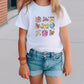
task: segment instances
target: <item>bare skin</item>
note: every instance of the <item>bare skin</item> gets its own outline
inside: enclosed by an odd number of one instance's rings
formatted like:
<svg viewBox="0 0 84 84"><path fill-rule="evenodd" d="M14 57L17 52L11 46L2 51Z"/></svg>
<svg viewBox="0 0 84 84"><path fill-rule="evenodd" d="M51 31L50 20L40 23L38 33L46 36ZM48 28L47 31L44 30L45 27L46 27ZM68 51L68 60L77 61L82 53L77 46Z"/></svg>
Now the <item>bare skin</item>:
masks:
<svg viewBox="0 0 84 84"><path fill-rule="evenodd" d="M63 26L65 27L60 28L60 37L63 44L63 49L65 58L64 61L64 67L63 65L65 76L68 76L71 72L72 69L71 58L70 44L69 37L67 27L68 26ZM27 64L23 65L20 64L23 63L27 60L23 60L25 61L20 61L19 75L23 78L28 79L28 75L29 76L30 82L30 84L43 84L43 74L41 74L37 76L32 76L34 77L30 76L29 75L29 68ZM26 56L26 38L27 30L21 29L20 27L19 34L19 39L18 43L19 47L19 56L24 57L22 56ZM58 77L60 78L55 77L53 78L48 76L44 76L46 77L47 84L62 84L62 76ZM40 0L40 3L39 0L36 0L36 3L42 5L48 5L48 0Z"/></svg>
<svg viewBox="0 0 84 84"><path fill-rule="evenodd" d="M55 77L52 77L54 78L47 76L46 77L47 84L62 84L62 76L58 77L59 78Z"/></svg>
<svg viewBox="0 0 84 84"><path fill-rule="evenodd" d="M30 82L30 84L43 84L43 74L41 74L37 76L29 76Z"/></svg>
<svg viewBox="0 0 84 84"><path fill-rule="evenodd" d="M70 44L69 37L68 33L67 26L63 26L65 27L61 27L60 30L60 37L63 45L64 57L65 55L64 59L65 57L64 61L64 65L63 68L65 75L66 76L70 75L72 68L71 57ZM54 78L47 76L46 75L47 84L62 84L62 76L58 77L60 78L54 77Z"/></svg>
<svg viewBox="0 0 84 84"><path fill-rule="evenodd" d="M71 55L70 42L68 32L67 26L63 26L65 27L60 28L60 37L63 45L64 57L65 55L64 59L65 57L64 62L63 70L64 69L65 76L67 76L71 73L72 67L71 59Z"/></svg>
<svg viewBox="0 0 84 84"><path fill-rule="evenodd" d="M21 28L19 28L19 35L18 46L19 56L21 57L25 57L26 55L26 38L27 30L25 30ZM27 61L25 60L21 61L20 62L19 75L23 78L24 78L28 79L29 73L29 68L27 64L23 65L21 65Z"/></svg>

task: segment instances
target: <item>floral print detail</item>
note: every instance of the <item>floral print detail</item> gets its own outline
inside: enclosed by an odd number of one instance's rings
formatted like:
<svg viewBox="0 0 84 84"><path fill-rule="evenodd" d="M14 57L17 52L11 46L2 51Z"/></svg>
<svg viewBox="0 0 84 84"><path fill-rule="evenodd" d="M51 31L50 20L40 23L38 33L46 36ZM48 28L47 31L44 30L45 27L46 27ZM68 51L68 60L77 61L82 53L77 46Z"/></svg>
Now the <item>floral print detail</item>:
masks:
<svg viewBox="0 0 84 84"><path fill-rule="evenodd" d="M35 18L37 19L34 21L38 23L41 22L41 17L39 16Z"/></svg>
<svg viewBox="0 0 84 84"><path fill-rule="evenodd" d="M49 24L47 23L41 23L43 24L39 27L44 28L48 28L49 26Z"/></svg>
<svg viewBox="0 0 84 84"><path fill-rule="evenodd" d="M49 35L53 35L55 31L51 30L49 30Z"/></svg>
<svg viewBox="0 0 84 84"><path fill-rule="evenodd" d="M55 20L54 16L46 17L43 16L43 18L39 16L35 17L35 23L36 21L35 26L36 32L36 36L39 36L37 35L45 37L49 35L48 34L50 35L48 36L54 35L55 31L55 25L54 20ZM50 33L48 33L48 32L49 32Z"/></svg>
<svg viewBox="0 0 84 84"><path fill-rule="evenodd" d="M36 29L40 28L40 24L36 23L36 28L35 26Z"/></svg>
<svg viewBox="0 0 84 84"><path fill-rule="evenodd" d="M54 16L51 16L50 18L50 22L54 22Z"/></svg>
<svg viewBox="0 0 84 84"><path fill-rule="evenodd" d="M39 31L36 31L36 36L38 36L39 35L41 30L37 30Z"/></svg>
<svg viewBox="0 0 84 84"><path fill-rule="evenodd" d="M49 26L51 27L49 28L54 28L55 25L52 21Z"/></svg>
<svg viewBox="0 0 84 84"><path fill-rule="evenodd" d="M48 21L50 20L46 17L43 17L43 21Z"/></svg>
<svg viewBox="0 0 84 84"><path fill-rule="evenodd" d="M47 30L43 30L42 32L42 36L47 36L48 35L48 31Z"/></svg>

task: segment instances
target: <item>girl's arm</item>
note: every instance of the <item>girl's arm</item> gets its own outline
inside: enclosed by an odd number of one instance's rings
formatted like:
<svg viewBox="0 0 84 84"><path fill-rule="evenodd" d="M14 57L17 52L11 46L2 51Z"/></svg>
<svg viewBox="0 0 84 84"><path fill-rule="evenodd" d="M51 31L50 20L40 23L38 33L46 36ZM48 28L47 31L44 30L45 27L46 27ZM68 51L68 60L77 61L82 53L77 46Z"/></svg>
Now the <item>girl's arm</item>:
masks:
<svg viewBox="0 0 84 84"><path fill-rule="evenodd" d="M71 59L71 50L69 37L68 32L67 26L63 26L65 27L61 27L60 30L60 37L63 45L64 57L65 55L64 60L64 71L66 74L65 73L66 76L70 74L72 68Z"/></svg>
<svg viewBox="0 0 84 84"><path fill-rule="evenodd" d="M20 28L19 29L19 36L18 45L19 57L26 57L26 35L28 30L27 30ZM22 78L24 78L28 79L28 77L30 74L28 64L27 66L27 60L21 60L20 62L19 75L21 75ZM23 67L22 63L23 65L26 61L26 63Z"/></svg>
<svg viewBox="0 0 84 84"><path fill-rule="evenodd" d="M70 62L71 60L71 53L70 42L68 33L67 26L63 26L65 27L61 27L60 30L60 37L63 45L63 49L65 57L65 61L66 61Z"/></svg>
<svg viewBox="0 0 84 84"><path fill-rule="evenodd" d="M25 57L26 55L26 35L28 30L25 30L21 28L19 28L19 36L18 45L19 57ZM22 62L22 64L26 62L26 60L22 60L21 62L20 60L20 65Z"/></svg>

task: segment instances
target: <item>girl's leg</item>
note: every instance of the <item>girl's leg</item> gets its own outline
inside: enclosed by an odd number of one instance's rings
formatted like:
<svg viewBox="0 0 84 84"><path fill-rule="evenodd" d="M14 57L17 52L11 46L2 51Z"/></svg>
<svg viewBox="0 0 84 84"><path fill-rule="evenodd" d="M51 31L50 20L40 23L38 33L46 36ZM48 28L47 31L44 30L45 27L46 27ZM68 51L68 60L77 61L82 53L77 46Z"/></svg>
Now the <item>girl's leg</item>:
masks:
<svg viewBox="0 0 84 84"><path fill-rule="evenodd" d="M29 76L30 84L43 84L43 73L37 76Z"/></svg>
<svg viewBox="0 0 84 84"><path fill-rule="evenodd" d="M62 76L58 77L60 78L55 77L45 76L46 78L47 84L62 84Z"/></svg>

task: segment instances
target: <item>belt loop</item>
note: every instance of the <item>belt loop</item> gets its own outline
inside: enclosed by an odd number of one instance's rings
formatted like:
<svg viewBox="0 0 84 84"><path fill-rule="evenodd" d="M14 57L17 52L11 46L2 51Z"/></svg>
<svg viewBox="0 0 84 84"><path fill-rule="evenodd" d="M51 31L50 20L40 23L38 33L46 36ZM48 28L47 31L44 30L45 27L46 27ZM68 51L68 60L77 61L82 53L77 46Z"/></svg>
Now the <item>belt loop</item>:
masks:
<svg viewBox="0 0 84 84"><path fill-rule="evenodd" d="M54 52L52 52L52 56L54 56Z"/></svg>
<svg viewBox="0 0 84 84"><path fill-rule="evenodd" d="M50 53L50 59L51 57L51 51Z"/></svg>
<svg viewBox="0 0 84 84"><path fill-rule="evenodd" d="M33 55L33 50L31 48L30 53L32 57Z"/></svg>
<svg viewBox="0 0 84 84"><path fill-rule="evenodd" d="M36 56L37 58L37 50L35 54Z"/></svg>
<svg viewBox="0 0 84 84"><path fill-rule="evenodd" d="M50 52L50 57L53 57L54 55L54 53L52 52Z"/></svg>
<svg viewBox="0 0 84 84"><path fill-rule="evenodd" d="M32 52L33 50L32 56L34 56L36 54L36 50L33 49Z"/></svg>

